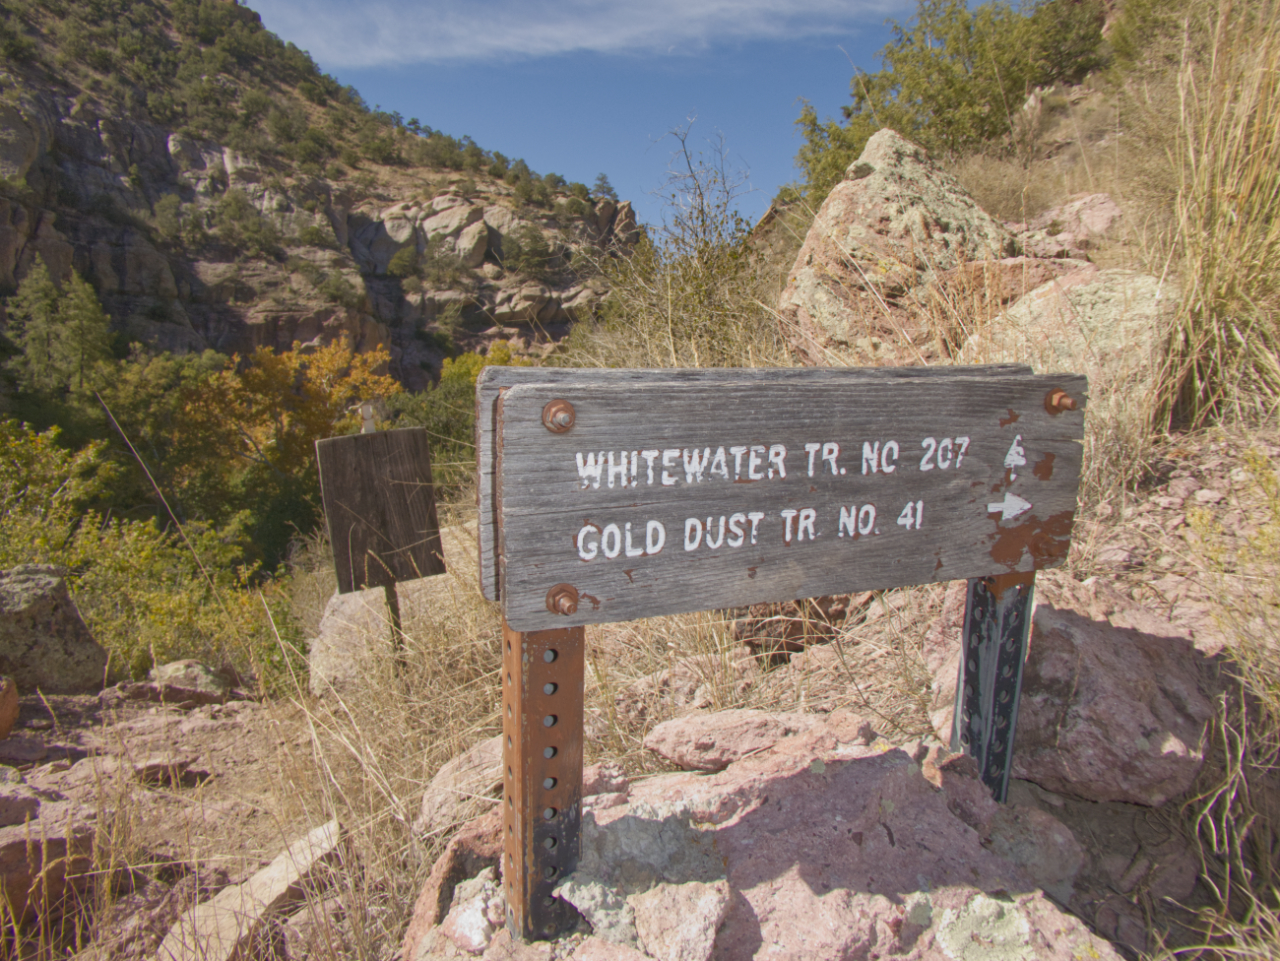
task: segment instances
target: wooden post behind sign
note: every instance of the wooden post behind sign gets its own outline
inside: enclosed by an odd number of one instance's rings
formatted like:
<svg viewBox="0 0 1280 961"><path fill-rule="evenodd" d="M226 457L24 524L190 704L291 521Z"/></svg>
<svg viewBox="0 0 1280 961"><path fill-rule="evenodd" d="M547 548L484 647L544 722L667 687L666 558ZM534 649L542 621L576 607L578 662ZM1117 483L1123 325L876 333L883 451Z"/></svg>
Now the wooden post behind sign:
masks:
<svg viewBox="0 0 1280 961"><path fill-rule="evenodd" d="M504 848L502 876L506 897L508 927L513 937L531 940L552 938L577 921L577 911L551 893L556 885L576 868L579 855L583 764L584 712L584 631L582 627L532 632L514 632L504 621L502 681L503 697Z"/></svg>
<svg viewBox="0 0 1280 961"><path fill-rule="evenodd" d="M998 802L1006 801L1024 666L1033 607L1034 572L969 580L951 743L952 750L966 752L977 760L981 778Z"/></svg>

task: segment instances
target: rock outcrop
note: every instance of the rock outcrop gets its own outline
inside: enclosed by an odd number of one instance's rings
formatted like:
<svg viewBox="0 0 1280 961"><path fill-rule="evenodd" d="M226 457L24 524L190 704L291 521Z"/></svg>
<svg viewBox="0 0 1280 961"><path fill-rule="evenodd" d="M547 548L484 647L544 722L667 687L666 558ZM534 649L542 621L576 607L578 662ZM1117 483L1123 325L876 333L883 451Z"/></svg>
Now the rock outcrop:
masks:
<svg viewBox="0 0 1280 961"><path fill-rule="evenodd" d="M924 312L929 282L962 266L1015 256L1016 246L1012 232L980 208L956 180L929 160L924 150L887 128L872 135L864 150L823 203L790 272L778 304L785 335L799 353L811 363L828 363L831 350L862 364L916 364L935 357Z"/></svg>
<svg viewBox="0 0 1280 961"><path fill-rule="evenodd" d="M1036 603L1019 710L1012 774L1055 792L1096 801L1120 801L1157 807L1190 788L1203 762L1208 721L1212 716L1212 669L1190 640L1180 636L1173 626L1148 617L1139 631L1042 599ZM934 725L939 737L949 741L958 664L963 594L957 590L950 596L940 624L929 639L928 654L934 673Z"/></svg>
<svg viewBox="0 0 1280 961"><path fill-rule="evenodd" d="M106 679L107 653L93 638L69 594L61 568L24 564L0 574L0 672L10 676L21 690L51 694L81 693L100 690Z"/></svg>
<svg viewBox="0 0 1280 961"><path fill-rule="evenodd" d="M783 332L803 359L814 364L906 365L955 360L961 363L1029 363L1041 370L1075 370L1133 384L1135 368L1150 374L1157 326L1175 293L1151 277L1124 270L1099 270L1088 261L1088 251L1115 229L1121 215L1118 205L1103 193L1076 198L1027 224L1003 224L986 214L954 179L930 161L924 151L891 130L878 131L822 205L791 270L778 304Z"/></svg>
<svg viewBox="0 0 1280 961"><path fill-rule="evenodd" d="M288 847L269 864L242 883L224 888L213 898L195 906L181 916L161 944L156 956L159 961L229 961L246 956L249 946L260 937L267 922L286 908L323 889L331 879L325 877L325 869L340 861L344 835L337 821L332 821L315 829Z"/></svg>
<svg viewBox="0 0 1280 961"><path fill-rule="evenodd" d="M158 349L183 352L211 349L246 354L261 346L281 350L347 338L359 352L387 347L393 357L391 372L411 388L421 388L446 355L423 334L454 303L461 303L476 345L481 331L509 323L519 325L525 340L561 336L572 318L589 314L603 290L565 277L549 286L534 311L524 299L509 307L532 278L502 268L503 239L513 230L532 230L545 240L555 265L566 266L573 246L589 246L601 251L638 243L639 231L631 205L600 198L575 212L521 206L503 183L485 181L483 190L442 183L424 197L415 178L411 199L387 200L410 193L408 187L373 188L348 181L290 173L275 158L249 156L213 141L173 131L142 116L124 116L86 90L78 96L30 82L14 88L13 97L0 110L0 175L15 188L0 199L0 285L14 287L39 255L59 281L75 270L91 281L122 334ZM155 230L160 202L180 201L182 222L208 228L231 193L241 198L243 217L258 218L279 241L271 256L244 255L218 233L179 241L172 226ZM392 256L408 246L423 254L430 244L435 255L454 259L467 276L446 283L452 298L387 275Z"/></svg>
<svg viewBox="0 0 1280 961"><path fill-rule="evenodd" d="M1041 892L1067 896L1084 857L1067 827L1039 809L996 806L977 779L970 759L919 749L917 755L866 740L866 724L852 715L837 714L800 734L782 736L715 775L684 773L650 778L630 785L629 793L590 796L583 802L582 851L578 869L557 890L590 919L596 936L578 947L581 957L757 958L765 945L773 958L836 958L875 954L908 958L1119 958L1113 949ZM460 904L453 894L484 895L458 883L494 865L501 849L500 811L464 829L432 871L401 953L407 961L460 956L459 943L440 924L453 911L488 918L479 902ZM466 951L502 958L509 944L500 933L486 945L470 941ZM478 854L470 876L461 870L470 848ZM447 897L443 877L457 875Z"/></svg>

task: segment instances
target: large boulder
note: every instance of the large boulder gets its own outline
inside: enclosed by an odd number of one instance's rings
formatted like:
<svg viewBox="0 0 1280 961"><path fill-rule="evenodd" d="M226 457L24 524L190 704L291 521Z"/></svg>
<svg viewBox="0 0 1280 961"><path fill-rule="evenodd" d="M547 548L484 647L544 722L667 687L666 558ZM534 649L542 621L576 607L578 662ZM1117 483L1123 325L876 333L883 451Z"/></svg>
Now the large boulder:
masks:
<svg viewBox="0 0 1280 961"><path fill-rule="evenodd" d="M613 793L584 798L579 867L556 890L594 925L590 949L572 957L697 959L899 957L912 961L931 959L1118 959L1119 955L1042 892L1067 897L1083 858L1078 844L1060 821L1038 809L994 804L970 758L865 744L865 726L834 714L801 734L761 738L760 749L715 775L680 773L648 778L631 785L629 796ZM463 830L436 865L419 901L402 952L405 961L457 957L458 942L442 925L452 908L476 921L468 930L483 933L488 901L455 898L455 887L470 895L484 886L459 884L496 864L501 851L501 812L496 810ZM488 957L509 957L503 933L469 942L467 950ZM752 730L754 717L734 715L737 721Z"/></svg>
<svg viewBox="0 0 1280 961"><path fill-rule="evenodd" d="M1164 321L1176 303L1177 291L1168 282L1133 270L1115 268L1100 270L1089 264L1067 261L1078 266L1036 287L986 324L973 331L958 354L960 363L1027 363L1044 372L1070 370L1088 375L1092 383L1102 383L1114 388L1126 384L1137 390L1149 388L1159 368L1158 358Z"/></svg>
<svg viewBox="0 0 1280 961"><path fill-rule="evenodd" d="M15 822L0 828L0 896L6 901L6 916L22 920L51 917L59 912L73 893L87 890L93 874L94 831L89 822L92 812L55 794L52 800L43 797L21 818L5 818ZM17 789L9 785L10 794Z"/></svg>
<svg viewBox="0 0 1280 961"><path fill-rule="evenodd" d="M389 657L393 649L392 621L383 588L375 588L343 594L335 593L326 604L316 637L310 641L308 653L309 685L312 694L318 696L331 694L344 695L356 689L367 661L371 657Z"/></svg>
<svg viewBox="0 0 1280 961"><path fill-rule="evenodd" d="M93 638L69 594L60 567L24 565L0 573L0 673L10 675L21 690L51 694L96 692L104 686L108 658L107 653Z"/></svg>
<svg viewBox="0 0 1280 961"><path fill-rule="evenodd" d="M785 334L801 356L813 363L828 363L832 352L858 363L877 364L920 363L934 358L935 350L925 314L930 281L967 263L1012 257L1017 251L1013 233L979 207L963 187L929 159L923 149L888 128L876 133L824 202L794 263L778 305Z"/></svg>
<svg viewBox="0 0 1280 961"><path fill-rule="evenodd" d="M425 790L419 816L414 825L415 832L426 834L437 834L452 825L468 820L489 805L488 798L501 792L503 780L502 761L502 736L497 735L483 741L445 763L432 778Z"/></svg>
<svg viewBox="0 0 1280 961"><path fill-rule="evenodd" d="M1199 665L1204 662L1188 639L1117 628L1047 604L1036 605L1032 651L1025 670L1012 774L1053 791L1099 801L1119 801L1156 806L1189 790L1203 763L1207 727L1214 709L1205 692L1207 678Z"/></svg>
<svg viewBox="0 0 1280 961"><path fill-rule="evenodd" d="M1120 801L1157 807L1189 789L1203 764L1207 726L1213 712L1210 695L1213 681L1207 661L1175 627L1145 619L1144 631L1116 625L1099 612L1086 613L1067 607L1049 579L1042 599L1036 603L1020 702L1012 774L1057 793L1095 801ZM934 728L944 742L950 738L964 604L962 593L954 591L926 645L926 658L934 674Z"/></svg>

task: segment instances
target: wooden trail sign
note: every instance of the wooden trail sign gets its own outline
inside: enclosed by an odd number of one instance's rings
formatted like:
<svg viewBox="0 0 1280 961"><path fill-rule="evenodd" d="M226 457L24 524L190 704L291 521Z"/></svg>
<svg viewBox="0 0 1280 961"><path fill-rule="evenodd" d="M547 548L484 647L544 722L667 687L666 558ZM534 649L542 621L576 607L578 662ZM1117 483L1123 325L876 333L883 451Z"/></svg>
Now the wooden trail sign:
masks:
<svg viewBox="0 0 1280 961"><path fill-rule="evenodd" d="M340 594L378 586L392 588L396 582L445 573L434 498L427 431L421 427L350 435L320 440L316 444L324 510L327 518Z"/></svg>
<svg viewBox="0 0 1280 961"><path fill-rule="evenodd" d="M970 580L952 747L970 752L997 800L1005 799L1030 618L1034 571L1064 562L1069 544L1080 472L1086 380L1076 375L1034 375L1025 367L855 370L582 371L488 368L477 383L480 577L486 594L504 603L504 883L512 935L528 939L554 936L575 916L552 891L577 864L581 818L584 624L959 578Z"/></svg>
<svg viewBox="0 0 1280 961"><path fill-rule="evenodd" d="M499 398L496 498L499 514L500 589L508 623L517 630L537 630L862 590L1029 571L1062 563L1069 543L1081 458L1082 416L1048 412L1045 399L1055 389L1082 398L1084 377L1013 374L973 379L960 368L953 376L832 386L802 383L627 386L589 383L513 386ZM558 433L544 425L544 411L555 402L573 410L573 427Z"/></svg>
<svg viewBox="0 0 1280 961"><path fill-rule="evenodd" d="M949 368L920 367L902 368L845 368L603 369L536 368L492 366L482 369L476 385L476 434L480 584L486 599L500 600L496 553L498 514L494 499L495 440L499 398L505 389L522 384L573 384L634 385L651 392L666 384L677 386L701 385L708 387L733 385L799 384L811 387L821 385L833 390L864 384L892 384L961 376L982 379L1015 374L1032 374L1028 366L1008 364Z"/></svg>

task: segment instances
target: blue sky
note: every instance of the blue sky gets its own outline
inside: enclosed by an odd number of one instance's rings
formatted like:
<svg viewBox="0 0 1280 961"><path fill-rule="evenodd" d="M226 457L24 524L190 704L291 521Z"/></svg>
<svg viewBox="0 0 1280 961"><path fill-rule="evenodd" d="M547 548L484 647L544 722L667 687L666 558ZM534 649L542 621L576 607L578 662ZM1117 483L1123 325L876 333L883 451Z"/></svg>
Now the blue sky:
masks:
<svg viewBox="0 0 1280 961"><path fill-rule="evenodd" d="M323 70L356 87L368 102L456 136L470 134L482 147L525 159L532 168L590 184L605 171L621 198L632 200L642 221L657 223L662 202L651 194L663 184L674 144L666 133L694 119L690 146L706 149L708 139L722 134L732 164L749 175L750 192L740 199L740 211L752 221L764 212L778 187L798 177L792 162L800 141L793 125L805 97L825 116L836 116L847 99L853 68L877 69L876 53L890 38L885 18L909 19L916 3L897 0L383 0L354 4L347 0L249 0L270 30L310 51Z"/></svg>

